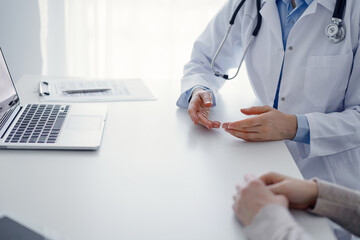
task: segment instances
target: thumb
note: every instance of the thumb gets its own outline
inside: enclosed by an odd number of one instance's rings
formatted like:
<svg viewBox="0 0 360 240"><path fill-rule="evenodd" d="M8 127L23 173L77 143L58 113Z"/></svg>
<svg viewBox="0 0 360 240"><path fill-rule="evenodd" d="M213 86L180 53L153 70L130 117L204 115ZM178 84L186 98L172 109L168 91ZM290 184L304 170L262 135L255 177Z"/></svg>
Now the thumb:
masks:
<svg viewBox="0 0 360 240"><path fill-rule="evenodd" d="M241 109L241 112L246 115L258 115L271 111L273 108L269 106L254 106L256 107L244 108L246 109Z"/></svg>
<svg viewBox="0 0 360 240"><path fill-rule="evenodd" d="M269 187L267 188L275 194L278 194L287 195L288 191L287 192L286 187L284 183L285 182L278 182L280 183L276 183L272 185L267 186Z"/></svg>
<svg viewBox="0 0 360 240"><path fill-rule="evenodd" d="M207 91L205 91L199 94L202 101L205 105L205 106L210 107L213 105L212 96L213 95L209 92Z"/></svg>
<svg viewBox="0 0 360 240"><path fill-rule="evenodd" d="M260 178L265 184L266 185L271 185L285 180L286 178L287 177L278 173L273 172L269 172L261 176Z"/></svg>

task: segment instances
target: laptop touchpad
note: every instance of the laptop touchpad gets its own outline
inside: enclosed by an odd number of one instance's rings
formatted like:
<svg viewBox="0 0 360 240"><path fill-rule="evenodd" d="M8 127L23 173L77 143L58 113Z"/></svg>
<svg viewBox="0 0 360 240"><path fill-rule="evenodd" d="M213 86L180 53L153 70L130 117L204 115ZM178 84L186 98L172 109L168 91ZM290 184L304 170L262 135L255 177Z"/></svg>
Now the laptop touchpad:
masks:
<svg viewBox="0 0 360 240"><path fill-rule="evenodd" d="M73 115L71 116L70 116L66 127L68 130L79 131L95 131L99 130L101 126L102 118L101 116L81 116Z"/></svg>

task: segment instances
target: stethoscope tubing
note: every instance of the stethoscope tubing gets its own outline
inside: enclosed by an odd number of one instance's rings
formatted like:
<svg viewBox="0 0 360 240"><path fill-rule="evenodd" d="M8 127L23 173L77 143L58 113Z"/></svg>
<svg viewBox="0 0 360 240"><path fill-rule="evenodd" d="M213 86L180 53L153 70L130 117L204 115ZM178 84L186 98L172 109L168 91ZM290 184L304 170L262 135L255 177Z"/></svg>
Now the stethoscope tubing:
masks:
<svg viewBox="0 0 360 240"><path fill-rule="evenodd" d="M231 29L232 25L229 25L227 32L214 57L211 63L211 65L212 69L217 77L222 77L227 80L231 80L237 77L238 74L240 70L242 64L245 58L247 52L249 48L253 41L254 41L255 37L254 35L251 36L246 46L243 54L242 55L239 65L235 74L233 75L235 76L230 77L226 74L222 74L218 71L215 70L215 62L226 40L227 39Z"/></svg>
<svg viewBox="0 0 360 240"><path fill-rule="evenodd" d="M228 75L224 74L222 74L218 71L216 71L215 66L215 62L221 50L227 39L232 27L232 24L229 24L225 35L213 58L211 62L211 67L216 76L220 77L224 77L222 78L230 80L232 79L228 79Z"/></svg>
<svg viewBox="0 0 360 240"><path fill-rule="evenodd" d="M257 35L260 29L262 21L262 17L260 13L261 6L261 0L257 0L256 5L257 3L258 18L257 23L251 36L247 44L241 59L240 63L234 76L231 77L227 74L223 74L215 69L215 63L230 33L232 27L234 23L239 11L245 2L247 0L242 0L238 5L232 16L230 21L226 33L219 46L211 62L211 66L213 73L214 71L215 76L224 78L226 80L231 80L237 77L241 67L243 61L244 61L247 51ZM341 23L343 16L345 10L346 0L337 0L334 11L332 20L334 23L329 25L327 28L332 25L336 25L336 26L341 28L338 35L331 36L327 33L326 33L332 42L337 43L343 40L345 36L345 28L343 28Z"/></svg>
<svg viewBox="0 0 360 240"><path fill-rule="evenodd" d="M245 2L247 0L242 0L234 12L229 23L229 27L227 29L226 33L211 62L211 67L213 71L217 77L221 77L227 80L231 80L237 77L238 74L240 70L242 63L244 60L247 52L251 44L255 38L257 36L261 26L262 22L262 17L260 13L261 4L261 0L256 0L257 10L258 14L257 23L251 36L246 46L240 62L236 72L234 76L231 77L230 78L228 74L223 74L216 70L215 67L215 62L228 37L230 33L231 29L234 24L239 11Z"/></svg>

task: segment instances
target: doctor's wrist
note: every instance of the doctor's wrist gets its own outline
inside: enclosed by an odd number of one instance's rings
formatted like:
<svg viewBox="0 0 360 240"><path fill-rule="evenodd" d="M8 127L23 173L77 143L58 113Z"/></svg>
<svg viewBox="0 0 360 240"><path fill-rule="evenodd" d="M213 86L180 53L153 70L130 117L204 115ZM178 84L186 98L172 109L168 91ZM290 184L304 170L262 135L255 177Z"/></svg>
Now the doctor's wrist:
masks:
<svg viewBox="0 0 360 240"><path fill-rule="evenodd" d="M191 98L193 96L198 92L202 90L207 91L203 88L201 87L198 87L194 88L194 90L192 92Z"/></svg>
<svg viewBox="0 0 360 240"><path fill-rule="evenodd" d="M297 118L296 115L292 114L286 114L286 124L284 134L284 139L289 140L293 140L295 138L297 131L298 126L297 122Z"/></svg>

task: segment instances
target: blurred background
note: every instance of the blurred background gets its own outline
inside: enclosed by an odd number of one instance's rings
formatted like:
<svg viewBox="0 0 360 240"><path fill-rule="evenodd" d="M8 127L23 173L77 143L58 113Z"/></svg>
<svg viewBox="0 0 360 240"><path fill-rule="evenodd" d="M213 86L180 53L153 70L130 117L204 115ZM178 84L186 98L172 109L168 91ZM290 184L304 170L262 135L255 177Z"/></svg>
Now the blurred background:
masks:
<svg viewBox="0 0 360 240"><path fill-rule="evenodd" d="M189 60L193 43L226 0L119 0L0 0L0 45L3 51L15 82L24 74L40 74L54 76L74 76L90 78L128 78L134 77L154 80L167 80L180 81L184 64Z"/></svg>

